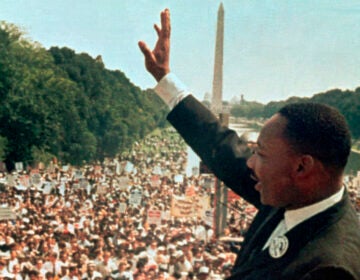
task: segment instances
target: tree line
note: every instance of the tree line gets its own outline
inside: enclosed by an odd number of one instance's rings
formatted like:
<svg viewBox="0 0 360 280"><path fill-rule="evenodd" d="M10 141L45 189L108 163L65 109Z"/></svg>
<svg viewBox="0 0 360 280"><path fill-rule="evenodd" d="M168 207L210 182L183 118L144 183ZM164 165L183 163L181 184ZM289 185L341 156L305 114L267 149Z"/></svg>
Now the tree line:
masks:
<svg viewBox="0 0 360 280"><path fill-rule="evenodd" d="M167 109L161 100L150 90L144 91L132 84L122 71L106 69L100 57L94 58L85 53L78 54L66 47L53 47L47 49L25 37L23 32L15 25L1 22L0 35L0 96L1 100L0 111L0 161L5 161L8 167L13 168L15 162L23 162L29 164L40 162L46 163L55 157L62 162L77 165L104 159L106 157L112 157L127 149L137 140L142 138L157 127L166 126L165 116Z"/></svg>
<svg viewBox="0 0 360 280"><path fill-rule="evenodd" d="M257 118L268 118L278 111L283 106L290 103L305 102L318 102L332 106L338 109L345 117L349 125L353 137L356 139L360 139L360 86L353 91L347 90L334 89L325 92L316 94L309 98L292 97L284 101L276 102L270 102L266 105L256 102L244 101L240 104L234 105L231 110L231 115L236 117Z"/></svg>
<svg viewBox="0 0 360 280"><path fill-rule="evenodd" d="M85 53L78 53L67 47L53 47L47 49L25 37L23 32L15 25L0 21L0 161L4 161L11 170L16 162L23 162L29 164L40 162L46 163L55 157L62 162L78 165L88 162L100 161L106 157L112 157L130 148L133 143L158 127L166 126L165 116L168 110L162 101L150 90L144 91L131 83L124 73L118 70L110 70L106 69L100 56L93 58ZM345 116L355 139L360 137L360 87L353 91L344 91L337 89L315 95L311 98L292 97L285 101L264 104L246 101L232 107L231 114L236 117L259 118L268 118L286 103L303 101L307 102L312 101L328 104L338 108Z"/></svg>

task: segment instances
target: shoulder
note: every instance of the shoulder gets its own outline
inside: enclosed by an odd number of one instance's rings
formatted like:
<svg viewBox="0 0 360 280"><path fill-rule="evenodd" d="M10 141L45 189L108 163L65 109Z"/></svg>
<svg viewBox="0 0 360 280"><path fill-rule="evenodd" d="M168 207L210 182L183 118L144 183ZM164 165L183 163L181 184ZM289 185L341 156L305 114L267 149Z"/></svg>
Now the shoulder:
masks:
<svg viewBox="0 0 360 280"><path fill-rule="evenodd" d="M328 266L330 267L319 267L314 269L301 278L301 280L336 280L340 279L345 280L354 280L358 279L356 276L349 271L342 267L332 267Z"/></svg>
<svg viewBox="0 0 360 280"><path fill-rule="evenodd" d="M302 279L360 279L360 231L358 219L353 213L346 203L342 204L330 208L322 213L306 221L292 230L288 235L292 237L289 243L297 244L297 249L293 259L288 266L288 270L292 274L305 275Z"/></svg>

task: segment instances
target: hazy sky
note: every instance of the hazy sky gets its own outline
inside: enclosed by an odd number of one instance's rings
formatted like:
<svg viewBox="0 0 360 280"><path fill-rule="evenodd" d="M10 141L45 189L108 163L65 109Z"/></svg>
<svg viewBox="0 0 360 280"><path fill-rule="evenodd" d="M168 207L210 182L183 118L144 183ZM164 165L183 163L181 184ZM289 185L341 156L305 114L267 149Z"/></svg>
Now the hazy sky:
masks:
<svg viewBox="0 0 360 280"><path fill-rule="evenodd" d="M309 96L332 88L353 89L360 86L360 1L302 0L273 0L224 0L225 19L224 66L224 80L223 91L225 100L244 94L246 100L254 100L265 103L274 100L282 100L292 96ZM0 0L0 20L16 24L27 32L29 38L40 43L47 48L54 46L66 46L73 49L78 53L85 52L94 57L101 54L107 69L118 69L124 72L134 84L144 89L155 86L155 81L144 69L142 55L137 46L138 40L144 40L153 46L157 36L152 25L159 22L159 12L166 7L170 8L172 24L172 35L171 68L188 86L198 98L202 99L205 92L212 92L212 84L217 12L220 1L214 0L48 0Z"/></svg>

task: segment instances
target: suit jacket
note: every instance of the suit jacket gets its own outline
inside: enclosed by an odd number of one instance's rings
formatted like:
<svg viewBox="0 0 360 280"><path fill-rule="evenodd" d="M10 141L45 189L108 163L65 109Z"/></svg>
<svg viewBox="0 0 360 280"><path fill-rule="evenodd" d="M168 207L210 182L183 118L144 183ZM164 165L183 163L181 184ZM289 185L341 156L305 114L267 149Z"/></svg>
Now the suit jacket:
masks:
<svg viewBox="0 0 360 280"><path fill-rule="evenodd" d="M246 165L246 161L250 153L246 146L234 131L220 125L219 121L212 113L193 97L190 95L181 101L168 115L169 122L174 126L184 139L201 158L217 177L238 194L257 207L259 211L248 231L234 266L231 279L360 279L360 229L359 220L350 202L346 191L341 201L333 206L301 223L286 233L289 244L285 254L278 258L271 257L268 249L261 250L265 243L283 216L284 210L268 206L261 205L258 192L254 188L255 183L249 176L250 172Z"/></svg>

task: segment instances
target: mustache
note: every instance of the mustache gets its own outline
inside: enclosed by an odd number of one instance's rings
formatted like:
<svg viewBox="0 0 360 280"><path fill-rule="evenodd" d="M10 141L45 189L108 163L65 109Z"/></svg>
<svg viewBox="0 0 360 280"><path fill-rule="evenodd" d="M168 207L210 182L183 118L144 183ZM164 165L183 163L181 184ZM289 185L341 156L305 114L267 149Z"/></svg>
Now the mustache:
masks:
<svg viewBox="0 0 360 280"><path fill-rule="evenodd" d="M249 174L250 178L254 180L255 181L259 181L259 180L255 172L253 171L255 170L249 169Z"/></svg>

